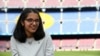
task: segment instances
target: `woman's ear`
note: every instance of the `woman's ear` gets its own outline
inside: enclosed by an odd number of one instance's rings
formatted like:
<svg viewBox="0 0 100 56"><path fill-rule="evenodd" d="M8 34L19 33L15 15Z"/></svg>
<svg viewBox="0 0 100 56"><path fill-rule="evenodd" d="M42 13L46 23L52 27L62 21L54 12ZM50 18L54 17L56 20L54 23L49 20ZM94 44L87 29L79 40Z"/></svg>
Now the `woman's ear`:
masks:
<svg viewBox="0 0 100 56"><path fill-rule="evenodd" d="M22 26L24 26L24 22L21 21Z"/></svg>

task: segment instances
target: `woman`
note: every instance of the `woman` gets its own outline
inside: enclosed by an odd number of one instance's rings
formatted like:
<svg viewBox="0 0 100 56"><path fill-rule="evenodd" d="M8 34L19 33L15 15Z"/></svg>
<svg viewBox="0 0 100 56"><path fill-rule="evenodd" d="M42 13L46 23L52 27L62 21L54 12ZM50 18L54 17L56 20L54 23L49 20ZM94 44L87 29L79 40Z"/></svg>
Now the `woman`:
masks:
<svg viewBox="0 0 100 56"><path fill-rule="evenodd" d="M41 18L38 11L34 9L30 8L27 8L23 10L18 20L17 24L13 33L13 37L12 35L11 39L10 43L11 41L11 46L12 56L53 56L54 55L54 51L51 36L50 38L50 34L49 36L48 34L44 32Z"/></svg>

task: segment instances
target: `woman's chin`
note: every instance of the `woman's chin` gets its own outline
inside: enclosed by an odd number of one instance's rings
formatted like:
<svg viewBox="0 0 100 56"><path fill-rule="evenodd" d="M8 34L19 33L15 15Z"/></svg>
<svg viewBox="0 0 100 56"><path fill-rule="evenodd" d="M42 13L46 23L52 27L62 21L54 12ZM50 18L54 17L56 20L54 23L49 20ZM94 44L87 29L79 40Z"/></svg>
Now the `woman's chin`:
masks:
<svg viewBox="0 0 100 56"><path fill-rule="evenodd" d="M36 31L37 30L32 30L29 32L35 33Z"/></svg>

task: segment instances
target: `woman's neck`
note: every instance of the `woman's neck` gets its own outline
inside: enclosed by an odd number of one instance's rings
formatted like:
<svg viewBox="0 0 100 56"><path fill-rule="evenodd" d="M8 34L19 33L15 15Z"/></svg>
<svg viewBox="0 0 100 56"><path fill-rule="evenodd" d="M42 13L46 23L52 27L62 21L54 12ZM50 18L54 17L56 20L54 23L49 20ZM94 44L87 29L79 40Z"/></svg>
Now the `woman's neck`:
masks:
<svg viewBox="0 0 100 56"><path fill-rule="evenodd" d="M33 34L31 33L27 33L26 31L27 38L29 38L33 37Z"/></svg>
<svg viewBox="0 0 100 56"><path fill-rule="evenodd" d="M34 36L27 36L27 38L32 38Z"/></svg>

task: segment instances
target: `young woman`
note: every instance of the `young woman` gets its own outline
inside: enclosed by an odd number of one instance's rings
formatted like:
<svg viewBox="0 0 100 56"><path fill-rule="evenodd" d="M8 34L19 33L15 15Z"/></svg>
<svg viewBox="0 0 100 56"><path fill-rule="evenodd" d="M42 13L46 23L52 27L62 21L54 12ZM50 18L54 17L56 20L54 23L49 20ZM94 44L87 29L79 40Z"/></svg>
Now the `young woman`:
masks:
<svg viewBox="0 0 100 56"><path fill-rule="evenodd" d="M38 11L35 9L29 8L27 8L23 10L18 20L17 24L13 33L13 36L12 36L10 41L11 45L12 56L53 56L54 54L54 52L52 40L50 36L50 34L49 36L46 32L45 34L42 24L42 20L40 16Z"/></svg>

